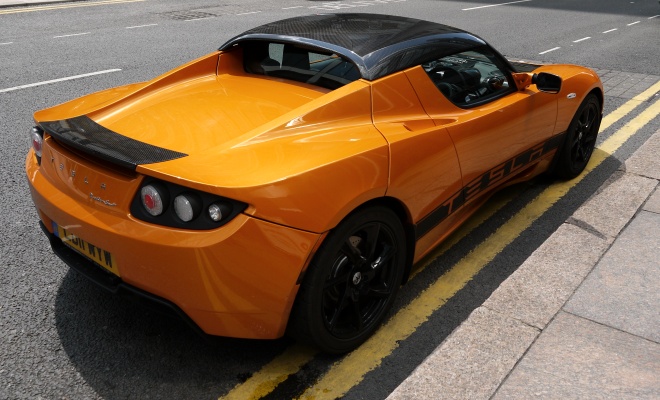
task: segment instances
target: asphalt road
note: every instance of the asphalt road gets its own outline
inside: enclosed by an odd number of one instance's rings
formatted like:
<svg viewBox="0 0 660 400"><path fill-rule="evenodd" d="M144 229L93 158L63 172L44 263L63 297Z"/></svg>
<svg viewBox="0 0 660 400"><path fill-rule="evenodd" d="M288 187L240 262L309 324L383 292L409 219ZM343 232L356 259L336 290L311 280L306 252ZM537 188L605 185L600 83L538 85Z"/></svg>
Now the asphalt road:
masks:
<svg viewBox="0 0 660 400"><path fill-rule="evenodd" d="M259 341L220 339L212 343L203 342L182 324L104 293L73 272L53 255L37 224L38 220L29 195L23 169L32 112L96 90L148 79L213 50L236 33L269 21L308 13L340 11L386 13L427 19L460 27L480 35L507 56L522 59L583 64L594 68L660 76L660 16L658 0L621 1L617 0L533 0L492 7L484 7L507 1L311 1L296 0L272 1L250 0L185 2L160 0L143 0L92 5L88 2L54 5L47 8L0 9L0 252L0 398L192 398L218 398L258 374L262 367L289 354L296 345L289 340ZM345 394L345 398L383 399L577 208L597 189L628 155L660 127L660 120L657 116L620 149L511 242L468 283L420 325ZM541 179L505 190L490 202L490 212L477 227L423 269L402 289L392 314L400 312L434 281L552 183ZM315 355L304 350L310 356L265 398L290 398L298 395L343 358ZM606 97L606 114L625 102L622 97ZM604 132L601 140L635 116L633 112ZM49 81L93 73L97 74L54 82Z"/></svg>

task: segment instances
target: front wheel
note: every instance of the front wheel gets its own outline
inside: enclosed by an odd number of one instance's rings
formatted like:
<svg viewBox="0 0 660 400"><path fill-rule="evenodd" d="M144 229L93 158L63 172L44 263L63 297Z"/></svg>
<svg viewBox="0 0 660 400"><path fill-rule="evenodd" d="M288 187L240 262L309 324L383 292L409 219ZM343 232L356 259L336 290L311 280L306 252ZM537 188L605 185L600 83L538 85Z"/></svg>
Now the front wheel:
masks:
<svg viewBox="0 0 660 400"><path fill-rule="evenodd" d="M601 110L600 103L597 97L592 93L587 96L578 109L569 126L563 146L560 151L554 173L557 177L565 179L572 179L578 176L585 168L591 156L594 149L602 115Z"/></svg>
<svg viewBox="0 0 660 400"><path fill-rule="evenodd" d="M406 259L404 228L396 214L384 207L374 207L356 212L345 220L328 235L309 267L298 294L289 325L289 333L298 339L312 344L328 353L344 353L352 350L368 339L381 323L392 304L402 280Z"/></svg>

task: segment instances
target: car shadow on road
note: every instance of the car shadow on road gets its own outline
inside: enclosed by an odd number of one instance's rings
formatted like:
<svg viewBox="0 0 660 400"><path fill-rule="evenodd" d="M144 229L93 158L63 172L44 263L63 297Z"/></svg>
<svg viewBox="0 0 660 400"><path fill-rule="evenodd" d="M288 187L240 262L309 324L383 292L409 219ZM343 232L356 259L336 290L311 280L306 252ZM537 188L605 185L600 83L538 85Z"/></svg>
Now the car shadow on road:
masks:
<svg viewBox="0 0 660 400"><path fill-rule="evenodd" d="M63 279L57 294L55 307L56 325L63 349L78 372L100 397L107 399L147 398L217 398L219 394L227 392L235 384L248 378L251 373L285 349L289 343L288 339L274 340L244 340L224 338L203 339L182 322L150 310L129 300L105 292L74 271L70 270Z"/></svg>

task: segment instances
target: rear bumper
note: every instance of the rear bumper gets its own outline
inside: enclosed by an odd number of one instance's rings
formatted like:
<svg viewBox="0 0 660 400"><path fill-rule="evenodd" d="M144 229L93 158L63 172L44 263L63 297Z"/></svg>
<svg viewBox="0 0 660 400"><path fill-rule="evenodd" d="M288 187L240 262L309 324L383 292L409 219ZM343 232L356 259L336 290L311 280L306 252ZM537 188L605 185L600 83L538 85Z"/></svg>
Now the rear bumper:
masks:
<svg viewBox="0 0 660 400"><path fill-rule="evenodd" d="M64 245L60 239L49 231L40 220L39 224L44 233L47 237L54 253L68 266L100 287L115 295L125 297L138 302L151 309L161 313L181 319L187 324L198 334L203 337L207 337L206 333L182 310L175 304L165 299L142 290L124 282L119 277L108 272L77 252Z"/></svg>
<svg viewBox="0 0 660 400"><path fill-rule="evenodd" d="M31 151L26 159L26 170L32 198L40 216L42 228L47 234L54 252L70 266L110 292L148 300L151 305L179 316L206 334L231 337L263 339L279 338L284 334L290 311L299 287L298 280L320 235L282 226L241 214L222 227L207 231L192 231L154 225L133 218L128 210L122 211L119 206L110 208L61 188L41 172ZM110 273L92 261L66 246L53 232L53 222L80 238L111 253L117 264L118 276Z"/></svg>

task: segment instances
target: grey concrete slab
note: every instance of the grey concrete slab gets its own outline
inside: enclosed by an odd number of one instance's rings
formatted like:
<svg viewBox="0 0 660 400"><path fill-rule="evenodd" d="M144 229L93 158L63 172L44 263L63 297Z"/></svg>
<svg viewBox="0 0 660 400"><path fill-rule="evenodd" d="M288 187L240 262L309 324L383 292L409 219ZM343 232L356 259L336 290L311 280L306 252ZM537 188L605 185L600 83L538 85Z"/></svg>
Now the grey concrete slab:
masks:
<svg viewBox="0 0 660 400"><path fill-rule="evenodd" d="M567 301L610 245L611 239L604 239L571 224L563 224L498 288L484 304L486 307L541 329L545 327Z"/></svg>
<svg viewBox="0 0 660 400"><path fill-rule="evenodd" d="M649 198L646 202L643 208L644 210L660 214L660 186L658 187L657 187L655 191Z"/></svg>
<svg viewBox="0 0 660 400"><path fill-rule="evenodd" d="M538 330L519 321L507 317L481 306L475 310L466 321L462 324L394 391L388 396L387 400L420 399L489 399L502 381L539 334Z"/></svg>
<svg viewBox="0 0 660 400"><path fill-rule="evenodd" d="M656 342L660 342L660 214L642 211L633 220L621 234L595 268L565 306L565 310L588 319L637 335Z"/></svg>
<svg viewBox="0 0 660 400"><path fill-rule="evenodd" d="M604 235L616 237L619 233L635 214L658 184L656 180L632 174L624 174L620 172L614 174L606 183L603 189L593 196L570 217L579 224L584 223Z"/></svg>
<svg viewBox="0 0 660 400"><path fill-rule="evenodd" d="M657 130L625 163L625 167L627 172L656 179L660 179L660 159L658 156L660 153L660 130Z"/></svg>
<svg viewBox="0 0 660 400"><path fill-rule="evenodd" d="M660 345L621 331L569 314L561 312L541 335L498 390L493 400L511 399L660 399Z"/></svg>

